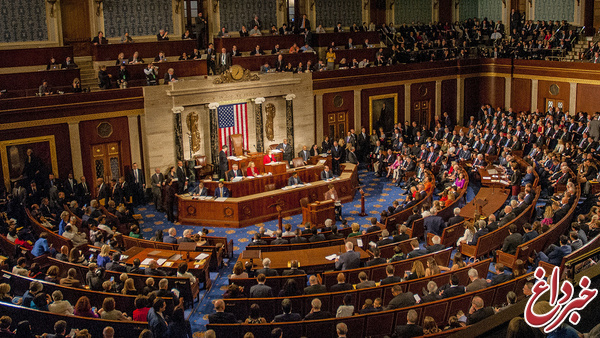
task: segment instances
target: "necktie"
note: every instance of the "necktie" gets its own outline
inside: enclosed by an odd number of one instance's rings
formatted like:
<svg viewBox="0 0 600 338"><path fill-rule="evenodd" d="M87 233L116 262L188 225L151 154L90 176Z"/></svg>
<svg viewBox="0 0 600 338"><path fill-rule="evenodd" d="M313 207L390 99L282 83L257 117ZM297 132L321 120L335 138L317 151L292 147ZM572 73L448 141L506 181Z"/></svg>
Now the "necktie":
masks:
<svg viewBox="0 0 600 338"><path fill-rule="evenodd" d="M137 170L134 170L135 182L136 183L138 183L138 174Z"/></svg>

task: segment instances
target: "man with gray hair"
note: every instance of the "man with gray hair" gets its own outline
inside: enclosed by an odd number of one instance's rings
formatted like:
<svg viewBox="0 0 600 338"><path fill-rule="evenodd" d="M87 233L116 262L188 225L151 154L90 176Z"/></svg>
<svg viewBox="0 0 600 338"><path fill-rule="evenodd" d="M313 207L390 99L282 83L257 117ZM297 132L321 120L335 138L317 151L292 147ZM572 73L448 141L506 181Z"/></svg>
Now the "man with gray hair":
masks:
<svg viewBox="0 0 600 338"><path fill-rule="evenodd" d="M501 219L498 225L500 227L502 227L504 225L505 225L516 218L516 216L512 211L512 207L507 205L504 209L504 215Z"/></svg>
<svg viewBox="0 0 600 338"><path fill-rule="evenodd" d="M338 336L338 338L346 338L347 336L348 328L346 324L342 322L341 322L336 325L336 332Z"/></svg>
<svg viewBox="0 0 600 338"><path fill-rule="evenodd" d="M491 232L495 230L499 227L499 223L498 223L495 215L494 214L490 214L488 218L487 228L489 232Z"/></svg>
<svg viewBox="0 0 600 338"><path fill-rule="evenodd" d="M439 295L437 283L433 281L429 281L427 285L425 293L421 298L420 304L435 301L441 299L441 296Z"/></svg>
<svg viewBox="0 0 600 338"><path fill-rule="evenodd" d="M268 277L273 276L277 276L279 275L276 269L270 269L271 261L268 257L263 259L263 269L260 269L256 270L256 275L263 274Z"/></svg>
<svg viewBox="0 0 600 338"><path fill-rule="evenodd" d="M414 310L410 310L407 314L407 324L401 325L396 326L394 333L392 337L417 337L423 335L423 328L417 324L418 320L418 313Z"/></svg>
<svg viewBox="0 0 600 338"><path fill-rule="evenodd" d="M476 323L494 314L496 312L490 307L484 307L484 302L482 298L478 296L474 296L472 300L472 305L467 316L467 325L471 325Z"/></svg>
<svg viewBox="0 0 600 338"><path fill-rule="evenodd" d="M470 282L466 287L465 291L470 292L484 289L488 286L487 281L484 279L480 279L478 276L478 272L476 269L472 268L468 271L468 277L469 275Z"/></svg>
<svg viewBox="0 0 600 338"><path fill-rule="evenodd" d="M430 253L436 252L441 250L445 249L445 247L442 243L441 245L441 237L436 235L432 238L432 245L426 247L427 252Z"/></svg>
<svg viewBox="0 0 600 338"><path fill-rule="evenodd" d="M478 228L477 232L473 235L473 237L471 241L466 244L471 245L477 245L478 239L482 236L488 233L489 233L489 231L487 227L487 225L484 220L479 220L477 224Z"/></svg>
<svg viewBox="0 0 600 338"><path fill-rule="evenodd" d="M460 213L461 209L457 207L453 209L453 213L455 215L449 218L447 224L446 222L446 227L448 227L461 222L464 221L464 217L460 216Z"/></svg>
<svg viewBox="0 0 600 338"><path fill-rule="evenodd" d="M163 238L163 242L166 243L177 244L176 231L177 230L173 227L168 230L168 235Z"/></svg>
<svg viewBox="0 0 600 338"><path fill-rule="evenodd" d="M352 246L354 246L352 242L349 241L345 243L346 252L339 256L335 261L335 270L345 270L359 268L360 266L360 253L354 251Z"/></svg>
<svg viewBox="0 0 600 338"><path fill-rule="evenodd" d="M330 312L326 311L321 311L321 307L322 305L321 301L317 298L314 298L311 303L312 307L310 313L305 316L304 320L311 320L324 319L331 318L332 316Z"/></svg>
<svg viewBox="0 0 600 338"><path fill-rule="evenodd" d="M183 237L179 239L178 238L178 243L187 242L194 242L194 240L192 238L192 230L190 229L185 229L183 233Z"/></svg>
<svg viewBox="0 0 600 338"><path fill-rule="evenodd" d="M282 245L290 243L285 239L282 238L282 231L278 229L276 232L276 239L271 242L271 245Z"/></svg>

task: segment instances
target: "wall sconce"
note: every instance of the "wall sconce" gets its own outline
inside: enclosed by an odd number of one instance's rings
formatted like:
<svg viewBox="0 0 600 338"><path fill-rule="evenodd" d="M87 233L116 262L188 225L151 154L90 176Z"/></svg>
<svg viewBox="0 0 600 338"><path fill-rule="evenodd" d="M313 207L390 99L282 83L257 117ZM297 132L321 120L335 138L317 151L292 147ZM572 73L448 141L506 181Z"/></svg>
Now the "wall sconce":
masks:
<svg viewBox="0 0 600 338"><path fill-rule="evenodd" d="M56 0L47 0L47 3L51 6L50 8L51 12L50 10L50 16L53 17L54 17L54 13L55 3L58 1Z"/></svg>
<svg viewBox="0 0 600 338"><path fill-rule="evenodd" d="M213 13L216 13L219 6L219 0L214 0L213 5Z"/></svg>
<svg viewBox="0 0 600 338"><path fill-rule="evenodd" d="M284 6L285 4L285 0L279 0L278 5L278 9L280 12L283 11Z"/></svg>
<svg viewBox="0 0 600 338"><path fill-rule="evenodd" d="M455 8L459 8L460 4L460 2L461 1L457 0L455 2Z"/></svg>
<svg viewBox="0 0 600 338"><path fill-rule="evenodd" d="M176 2L175 13L178 14L179 12L179 10L182 0L175 0Z"/></svg>
<svg viewBox="0 0 600 338"><path fill-rule="evenodd" d="M315 1L313 0L310 2L310 8L311 12L313 10L315 5Z"/></svg>
<svg viewBox="0 0 600 338"><path fill-rule="evenodd" d="M389 9L392 10L395 4L395 0L392 0L390 3L390 5Z"/></svg>
<svg viewBox="0 0 600 338"><path fill-rule="evenodd" d="M438 0L434 0L436 1L433 1L433 5L434 9L437 9L439 5L439 1Z"/></svg>
<svg viewBox="0 0 600 338"><path fill-rule="evenodd" d="M96 16L100 16L100 9L102 5L104 0L95 0L97 6L96 11Z"/></svg>
<svg viewBox="0 0 600 338"><path fill-rule="evenodd" d="M363 5L364 3L364 8L362 9L366 10L368 7L370 3L370 0L364 0Z"/></svg>
<svg viewBox="0 0 600 338"><path fill-rule="evenodd" d="M506 8L506 0L501 0L503 4L503 7Z"/></svg>

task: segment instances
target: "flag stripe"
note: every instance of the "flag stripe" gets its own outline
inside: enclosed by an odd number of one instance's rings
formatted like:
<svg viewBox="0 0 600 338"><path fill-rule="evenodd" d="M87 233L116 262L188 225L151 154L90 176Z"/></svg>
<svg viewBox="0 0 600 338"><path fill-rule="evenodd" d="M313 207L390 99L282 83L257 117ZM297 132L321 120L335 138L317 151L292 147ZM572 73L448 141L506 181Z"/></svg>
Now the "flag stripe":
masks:
<svg viewBox="0 0 600 338"><path fill-rule="evenodd" d="M241 134L242 136L244 149L248 149L248 130L247 103L239 103L241 104L226 105L218 107L219 142L220 146L227 145L229 146L229 154L232 154L230 135L237 134Z"/></svg>

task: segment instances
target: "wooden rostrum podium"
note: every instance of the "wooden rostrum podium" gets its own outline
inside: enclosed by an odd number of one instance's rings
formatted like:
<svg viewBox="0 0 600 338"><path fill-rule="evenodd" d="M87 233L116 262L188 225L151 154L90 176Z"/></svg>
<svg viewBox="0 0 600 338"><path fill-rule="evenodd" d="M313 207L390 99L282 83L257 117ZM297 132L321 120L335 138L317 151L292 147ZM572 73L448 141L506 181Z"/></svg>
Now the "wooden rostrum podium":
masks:
<svg viewBox="0 0 600 338"><path fill-rule="evenodd" d="M326 201L318 201L311 203L307 204L306 210L303 210L303 224L310 223L317 226L317 228L322 228L326 219L330 219L335 222L334 200L328 200Z"/></svg>

